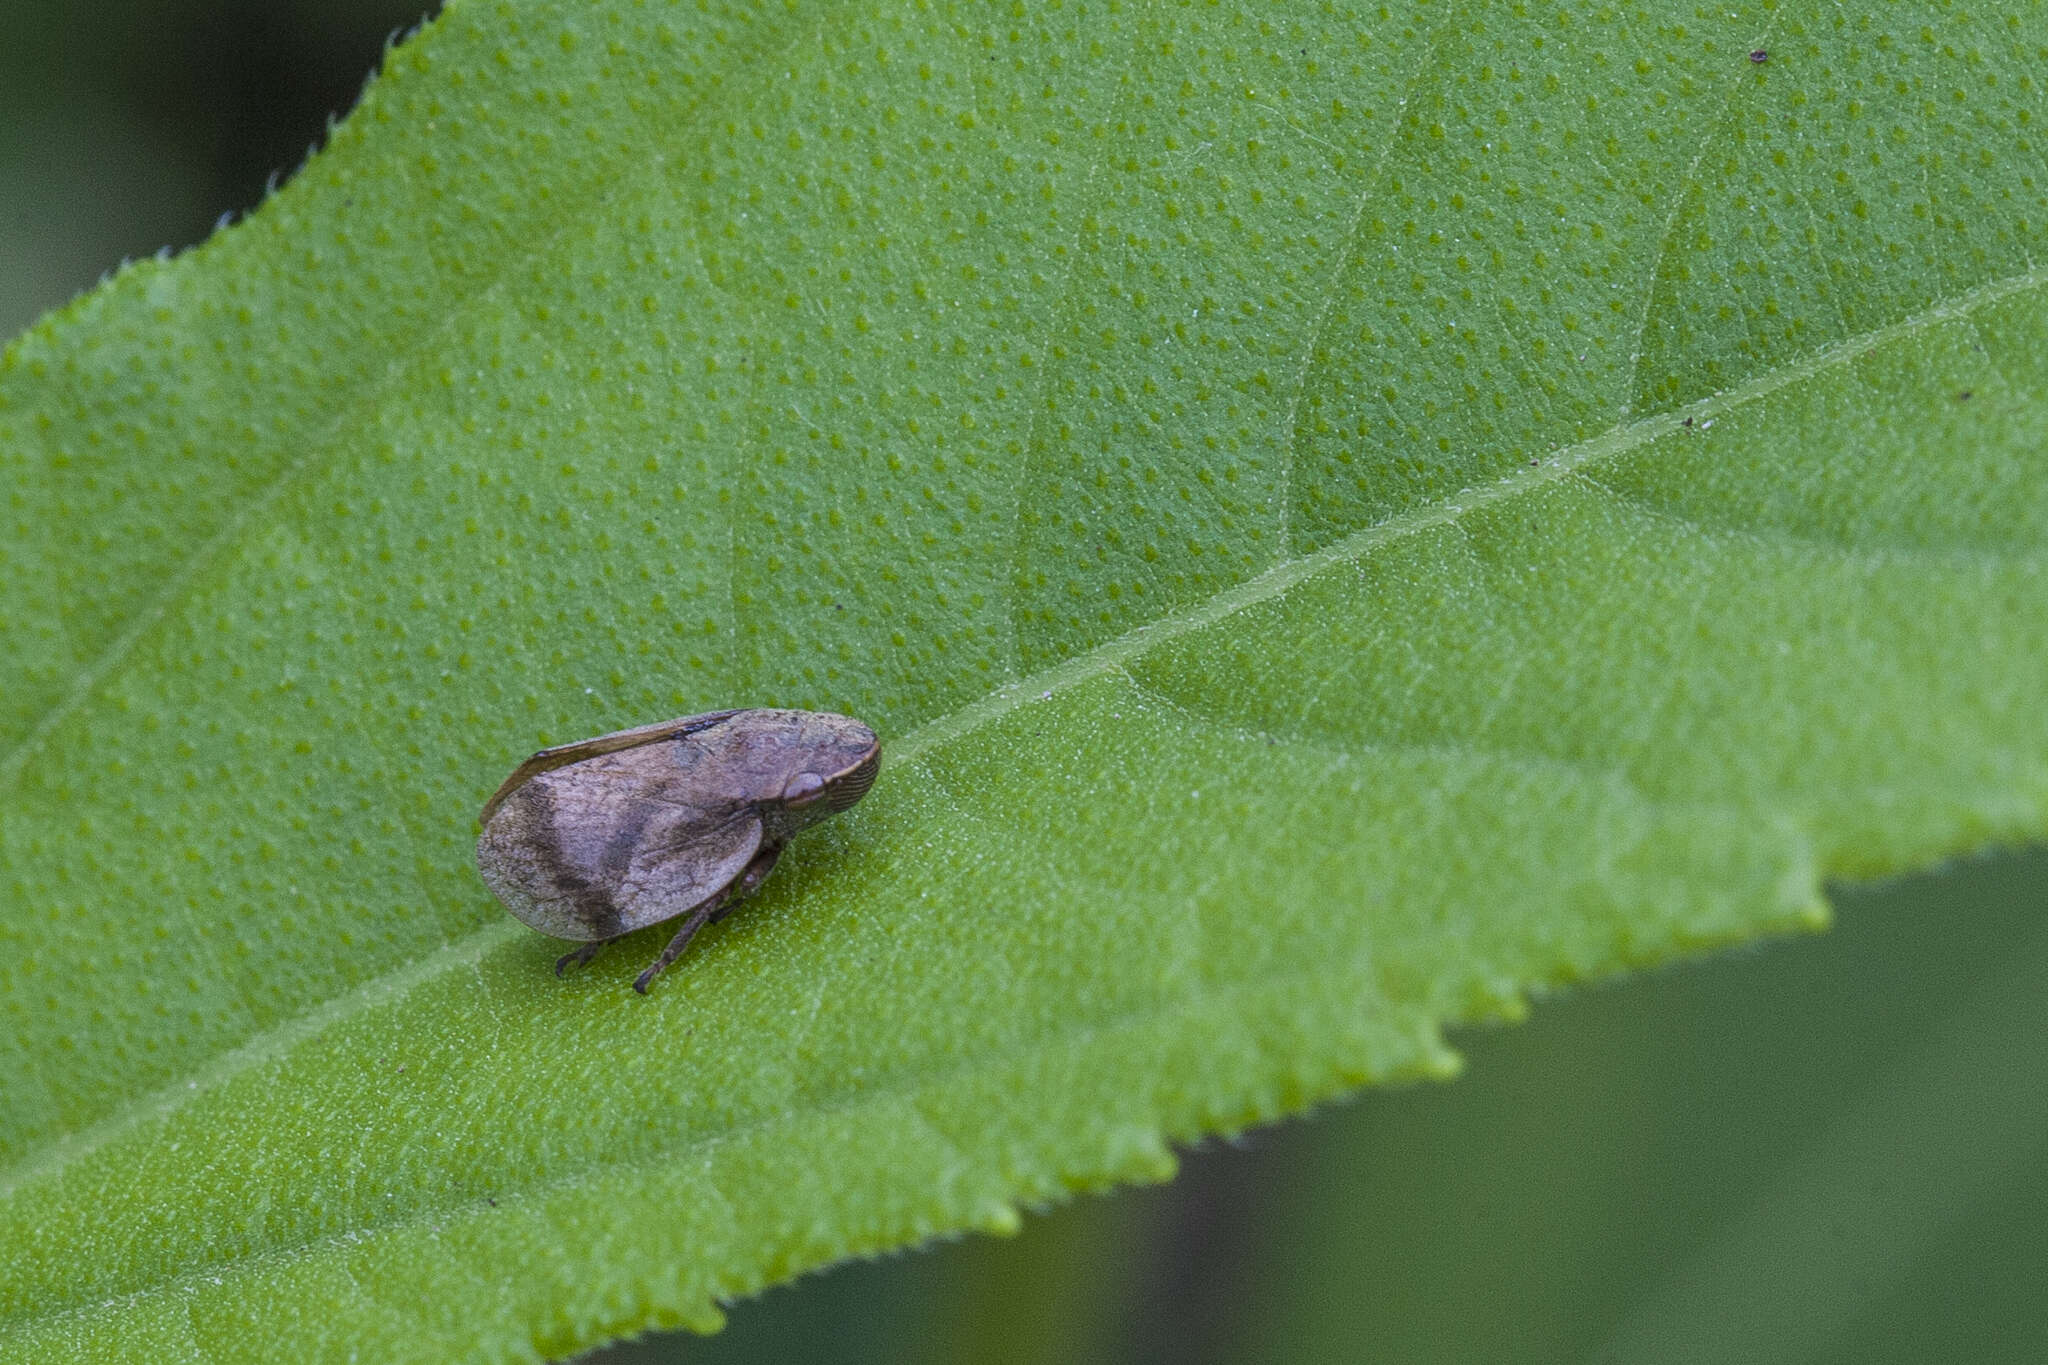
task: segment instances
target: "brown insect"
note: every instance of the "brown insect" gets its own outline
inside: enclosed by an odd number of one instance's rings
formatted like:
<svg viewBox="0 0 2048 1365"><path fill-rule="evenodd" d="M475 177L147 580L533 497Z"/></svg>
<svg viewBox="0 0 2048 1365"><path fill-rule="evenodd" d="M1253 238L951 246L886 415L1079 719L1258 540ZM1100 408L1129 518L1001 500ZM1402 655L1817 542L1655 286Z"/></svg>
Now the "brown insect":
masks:
<svg viewBox="0 0 2048 1365"><path fill-rule="evenodd" d="M737 709L679 718L539 751L512 773L483 807L477 861L483 880L516 918L545 934L585 943L556 962L556 972L587 961L606 943L650 924L688 916L660 956L633 983L638 992L681 954L701 927L721 919L766 878L793 834L857 803L873 783L880 766L880 744L870 727L843 715L789 710Z"/></svg>

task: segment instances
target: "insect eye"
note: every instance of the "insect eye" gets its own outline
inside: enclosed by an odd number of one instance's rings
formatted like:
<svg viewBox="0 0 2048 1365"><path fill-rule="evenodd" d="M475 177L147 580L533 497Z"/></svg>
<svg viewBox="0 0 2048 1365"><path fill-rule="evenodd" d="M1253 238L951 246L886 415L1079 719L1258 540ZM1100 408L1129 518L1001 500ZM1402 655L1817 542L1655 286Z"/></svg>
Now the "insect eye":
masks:
<svg viewBox="0 0 2048 1365"><path fill-rule="evenodd" d="M812 772L802 772L793 777L786 785L782 793L782 801L790 807L802 807L816 800L824 792L825 782L821 776Z"/></svg>

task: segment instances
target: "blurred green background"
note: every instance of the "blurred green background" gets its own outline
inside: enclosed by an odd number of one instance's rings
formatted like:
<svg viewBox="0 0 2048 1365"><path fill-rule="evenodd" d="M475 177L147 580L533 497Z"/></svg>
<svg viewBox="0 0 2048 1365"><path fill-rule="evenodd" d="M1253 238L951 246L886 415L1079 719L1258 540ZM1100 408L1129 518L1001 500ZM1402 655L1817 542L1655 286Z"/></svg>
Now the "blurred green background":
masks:
<svg viewBox="0 0 2048 1365"><path fill-rule="evenodd" d="M680 1361L1723 1361L1734 1362L2043 1361L2048 1347L2048 851L1999 854L1905 882L1839 893L1839 927L1820 939L1775 943L1538 1003L1528 1024L1461 1035L1470 1072L1456 1084L1374 1092L1315 1116L1191 1151L1172 1185L1088 1198L1026 1221L1025 1231L832 1270L739 1305L719 1337L658 1336L590 1356L609 1365ZM0 0L0 334L11 334L127 258L198 242L224 211L246 212L353 100L388 36L423 17L417 5L376 0L117 0L96 4Z"/></svg>

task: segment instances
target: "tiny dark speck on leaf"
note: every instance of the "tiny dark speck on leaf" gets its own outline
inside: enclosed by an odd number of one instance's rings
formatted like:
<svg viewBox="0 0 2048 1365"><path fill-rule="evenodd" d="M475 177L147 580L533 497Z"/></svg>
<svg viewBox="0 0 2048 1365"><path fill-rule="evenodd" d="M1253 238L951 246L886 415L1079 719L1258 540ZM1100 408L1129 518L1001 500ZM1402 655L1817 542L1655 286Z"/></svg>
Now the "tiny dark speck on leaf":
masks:
<svg viewBox="0 0 2048 1365"><path fill-rule="evenodd" d="M494 1198L487 1197L486 1201L489 1206L495 1208L497 1204Z"/></svg>
<svg viewBox="0 0 2048 1365"><path fill-rule="evenodd" d="M1762 48L1753 50L1749 54L1749 60L1754 64L1764 64L1768 59L1768 51Z"/></svg>
<svg viewBox="0 0 2048 1365"><path fill-rule="evenodd" d="M1972 396L1973 391L1969 390L1963 390L1958 395L1958 401L1969 400Z"/></svg>

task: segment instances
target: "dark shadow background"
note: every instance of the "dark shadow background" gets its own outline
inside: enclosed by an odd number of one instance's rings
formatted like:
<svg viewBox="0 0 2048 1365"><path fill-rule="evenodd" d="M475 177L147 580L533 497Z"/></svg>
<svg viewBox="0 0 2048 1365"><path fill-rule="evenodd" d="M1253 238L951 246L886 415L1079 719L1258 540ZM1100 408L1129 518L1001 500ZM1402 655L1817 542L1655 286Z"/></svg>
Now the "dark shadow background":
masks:
<svg viewBox="0 0 2048 1365"><path fill-rule="evenodd" d="M739 1305L719 1337L660 1336L598 1353L605 1365L669 1362L1442 1361L2039 1362L2048 1356L2048 850L1998 855L1892 885L1844 893L1831 935L1743 950L1539 1004L1528 1025L1463 1034L1470 1074L1452 1085L1372 1092L1323 1114L1192 1151L1173 1185L1088 1198L1028 1221L1023 1232L843 1267ZM390 33L422 18L420 4L365 0L121 0L95 4L0 1L0 336L75 295L122 259L200 241L223 212L246 212L354 100Z"/></svg>
<svg viewBox="0 0 2048 1365"><path fill-rule="evenodd" d="M246 212L260 201L268 178L288 174L324 136L328 118L350 108L393 31L410 29L435 7L421 0L0 0L0 336L11 336L44 310L63 303L122 260L197 243L225 211Z"/></svg>

